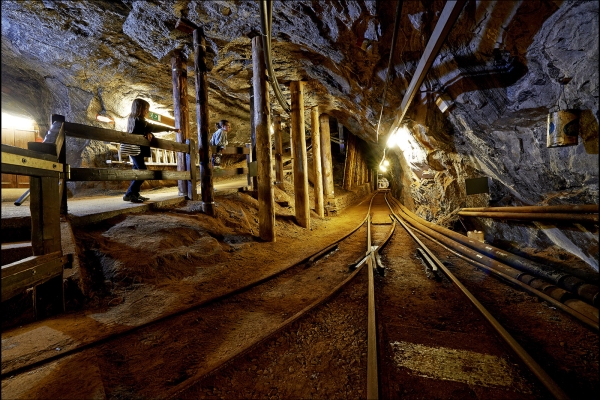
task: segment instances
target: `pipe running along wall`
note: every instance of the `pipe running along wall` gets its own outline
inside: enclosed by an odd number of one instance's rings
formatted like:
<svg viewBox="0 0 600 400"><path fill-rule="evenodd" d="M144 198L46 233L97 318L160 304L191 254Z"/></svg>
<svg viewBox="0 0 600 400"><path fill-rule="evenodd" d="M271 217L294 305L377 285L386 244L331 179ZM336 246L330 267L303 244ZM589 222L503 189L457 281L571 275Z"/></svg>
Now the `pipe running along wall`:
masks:
<svg viewBox="0 0 600 400"><path fill-rule="evenodd" d="M569 292L575 293L590 304L594 305L593 309L597 319L598 311L597 306L599 298L597 285L589 284L578 278L567 274L561 274L545 270L534 262L512 254L508 254L487 244L482 243L466 237L450 230L425 221L408 210L395 199L392 200L398 206L403 214L411 224L417 224L424 228L428 228L427 233L445 243L449 238L482 254L477 256L478 261L492 267L497 268L513 278L521 280L527 279L526 274L547 280ZM554 297L558 300L566 300L566 294L556 289ZM521 272L516 272L511 269L507 270L508 266L513 267ZM456 245L450 242L449 246L456 248ZM508 265L503 265L500 261ZM548 286L548 291L552 291Z"/></svg>

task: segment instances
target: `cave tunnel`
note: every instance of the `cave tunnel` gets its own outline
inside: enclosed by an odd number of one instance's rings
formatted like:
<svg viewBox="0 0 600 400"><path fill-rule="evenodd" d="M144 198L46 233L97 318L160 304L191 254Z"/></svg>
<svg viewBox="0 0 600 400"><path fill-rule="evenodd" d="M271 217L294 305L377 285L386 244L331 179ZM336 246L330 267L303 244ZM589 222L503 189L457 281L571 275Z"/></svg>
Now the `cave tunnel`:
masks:
<svg viewBox="0 0 600 400"><path fill-rule="evenodd" d="M558 0L404 0L213 0L2 0L2 397L6 399L312 398L500 399L597 398L599 391L598 111L598 2Z"/></svg>

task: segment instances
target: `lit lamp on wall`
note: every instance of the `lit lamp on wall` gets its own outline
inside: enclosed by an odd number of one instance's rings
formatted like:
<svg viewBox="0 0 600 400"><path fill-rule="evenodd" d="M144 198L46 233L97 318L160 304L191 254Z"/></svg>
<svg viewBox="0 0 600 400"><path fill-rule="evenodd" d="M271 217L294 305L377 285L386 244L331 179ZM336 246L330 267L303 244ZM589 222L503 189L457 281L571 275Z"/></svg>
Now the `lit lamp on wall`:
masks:
<svg viewBox="0 0 600 400"><path fill-rule="evenodd" d="M115 123L114 119L107 114L106 110L101 110L96 116L96 120L100 122L106 123L110 123L114 124Z"/></svg>
<svg viewBox="0 0 600 400"><path fill-rule="evenodd" d="M562 110L560 108L560 102L561 98L564 94L564 86L571 81L572 78L565 77L560 80L561 88L561 92L559 95L557 105L557 111L548 114L547 125L547 147L550 148L555 147L572 146L578 144L579 114L578 110L568 108L568 104L565 100L566 109Z"/></svg>

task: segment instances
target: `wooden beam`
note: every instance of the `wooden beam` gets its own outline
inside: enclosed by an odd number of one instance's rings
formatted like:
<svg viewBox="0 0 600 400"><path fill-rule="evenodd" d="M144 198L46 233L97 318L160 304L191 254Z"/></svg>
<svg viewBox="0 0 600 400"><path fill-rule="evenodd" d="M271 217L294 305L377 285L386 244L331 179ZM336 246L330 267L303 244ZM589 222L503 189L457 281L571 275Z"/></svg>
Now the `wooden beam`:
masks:
<svg viewBox="0 0 600 400"><path fill-rule="evenodd" d="M330 131L329 116L326 114L322 114L319 118L321 145L321 156L323 172L323 192L325 197L329 199L334 198L333 166L331 150L331 142Z"/></svg>
<svg viewBox="0 0 600 400"><path fill-rule="evenodd" d="M179 50L174 50L171 59L172 78L173 90L174 114L175 118L174 123L175 128L180 130L176 134L176 141L179 143L186 143L186 140L189 139L189 116L187 86L187 65L185 57ZM182 153L177 153L177 171L186 171L186 154ZM179 195L191 198L191 193L188 197L188 186L187 181L180 180L178 183ZM195 149L191 152L195 153Z"/></svg>
<svg viewBox="0 0 600 400"><path fill-rule="evenodd" d="M275 220L274 197L272 170L272 154L270 136L270 116L269 95L266 77L266 69L262 37L256 35L252 40L253 79L254 99L254 112L252 116L255 125L257 163L259 236L263 241L276 242L275 229Z"/></svg>
<svg viewBox="0 0 600 400"><path fill-rule="evenodd" d="M277 114L274 117L274 133L275 155L275 175L276 185L282 190L284 190L284 186L283 163L283 146L282 139L281 120L281 116Z"/></svg>
<svg viewBox="0 0 600 400"><path fill-rule="evenodd" d="M13 275L27 269L42 265L48 262L58 258L62 258L62 253L59 251L51 253L42 255L30 256L18 261L5 265L1 266L1 277L2 279L11 275Z"/></svg>
<svg viewBox="0 0 600 400"><path fill-rule="evenodd" d="M318 106L316 106L311 109L311 135L314 172L314 187L315 209L316 213L322 218L324 217L323 182L323 174L321 158L321 144L319 120L319 113Z"/></svg>
<svg viewBox="0 0 600 400"><path fill-rule="evenodd" d="M306 140L305 135L304 106L303 90L304 82L296 81L290 82L291 102L291 123L294 160L293 163L293 172L296 219L298 224L302 227L306 228L310 228L310 209L308 199L308 181Z"/></svg>
<svg viewBox="0 0 600 400"><path fill-rule="evenodd" d="M174 171L152 170L129 170L107 169L75 168L71 168L70 177L67 181L118 181L141 180L191 180L190 171Z"/></svg>
<svg viewBox="0 0 600 400"><path fill-rule="evenodd" d="M213 172L210 160L209 135L209 113L208 94L209 88L207 75L208 69L206 63L206 40L202 28L197 28L193 32L195 85L196 95L196 110L198 133L198 140L200 164L200 173L202 204L202 211L207 214L213 216L215 215L214 202Z"/></svg>
<svg viewBox="0 0 600 400"><path fill-rule="evenodd" d="M399 127L414 97L431 67L452 27L460 14L467 0L456 0L454 1L447 1L441 13L437 23L414 73L411 81L406 91L401 104L400 109L391 127L390 132Z"/></svg>
<svg viewBox="0 0 600 400"><path fill-rule="evenodd" d="M158 112L149 111L148 121L149 120L154 121L160 124L169 126L167 127L173 130L176 126L176 120L173 118L157 113Z"/></svg>
<svg viewBox="0 0 600 400"><path fill-rule="evenodd" d="M190 180L186 181L187 190L187 194L188 198L194 201L198 200L197 184L198 176L198 169L196 166L196 162L197 158L195 148L196 148L196 141L193 139L187 139L186 142L191 147L189 148L195 150L187 154L186 155L186 168L190 175Z"/></svg>
<svg viewBox="0 0 600 400"><path fill-rule="evenodd" d="M66 136L73 137L110 142L114 142L147 146L168 150L182 152L190 152L189 148L186 144L173 141L155 138L149 143L147 139L140 135L134 135L127 132L122 132L114 130L95 127L75 123L65 122L64 127ZM169 130L167 127L165 131Z"/></svg>
<svg viewBox="0 0 600 400"><path fill-rule="evenodd" d="M349 190L353 187L354 177L354 164L356 159L355 154L356 149L354 135L349 132L346 148L345 170L343 182L343 189Z"/></svg>
<svg viewBox="0 0 600 400"><path fill-rule="evenodd" d="M45 282L57 276L62 276L64 264L68 262L68 256L54 258L26 269L21 270L18 272L10 274L5 277L3 272L2 283L2 293L1 300L3 302L20 293L25 289Z"/></svg>

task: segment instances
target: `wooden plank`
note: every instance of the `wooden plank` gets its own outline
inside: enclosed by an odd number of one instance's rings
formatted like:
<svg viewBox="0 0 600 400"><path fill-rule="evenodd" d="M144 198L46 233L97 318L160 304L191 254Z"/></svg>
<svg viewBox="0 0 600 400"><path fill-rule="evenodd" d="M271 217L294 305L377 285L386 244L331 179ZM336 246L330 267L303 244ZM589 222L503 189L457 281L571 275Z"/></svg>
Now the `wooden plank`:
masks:
<svg viewBox="0 0 600 400"><path fill-rule="evenodd" d="M52 155L57 159L60 152L62 150L65 138L64 127L64 117L55 115L51 117L56 118L52 123L51 129L46 134L42 143L36 142L32 142L28 143L28 149Z"/></svg>
<svg viewBox="0 0 600 400"><path fill-rule="evenodd" d="M180 129L176 134L176 141L179 143L185 143L190 138L189 133L189 116L187 88L187 65L185 56L178 50L174 50L171 58L172 76L173 89L174 109L175 120L173 126ZM183 171L190 170L187 166L187 155L183 153L177 153L177 171ZM178 181L179 194L183 196L188 196L188 181ZM192 153L195 153L195 149L191 149ZM189 198L193 197L190 194ZM195 167L194 163L191 164Z"/></svg>
<svg viewBox="0 0 600 400"><path fill-rule="evenodd" d="M52 260L63 257L61 251L57 251L52 253L42 255L32 256L23 259L1 267L1 278L4 278L22 271L28 269L44 264ZM29 246L30 246L30 243L25 243Z"/></svg>
<svg viewBox="0 0 600 400"><path fill-rule="evenodd" d="M323 174L323 192L325 197L329 199L334 198L333 166L331 150L331 142L329 118L328 114L322 114L319 118L321 147L321 155Z"/></svg>
<svg viewBox="0 0 600 400"><path fill-rule="evenodd" d="M272 171L272 154L270 136L270 128L271 124L270 117L269 94L267 85L265 60L263 56L263 42L261 36L255 36L252 41L253 78L254 100L254 112L252 117L255 122L256 142L258 169L258 205L259 235L262 240L276 242L275 229L275 220L274 195Z"/></svg>
<svg viewBox="0 0 600 400"><path fill-rule="evenodd" d="M26 166L20 166L9 164L1 163L1 170L3 174L12 174L25 176L29 176L48 177L52 177L58 179L60 175L60 171L52 171L44 169L33 168Z"/></svg>
<svg viewBox="0 0 600 400"><path fill-rule="evenodd" d="M51 260L45 263L2 278L2 301L9 299L29 287L43 283L57 276L62 276L63 270L63 266L67 261L67 257L62 257Z"/></svg>
<svg viewBox="0 0 600 400"><path fill-rule="evenodd" d="M38 177L32 176L30 180L30 199L31 233L32 251L34 255L43 255L43 210L42 187L42 178Z"/></svg>
<svg viewBox="0 0 600 400"><path fill-rule="evenodd" d="M248 174L248 169L246 168L229 168L227 169L218 169L213 171L213 176L218 177L233 176L240 175L244 175Z"/></svg>
<svg viewBox="0 0 600 400"><path fill-rule="evenodd" d="M308 177L307 156L305 132L304 109L304 103L303 90L304 82L296 81L291 81L290 86L292 109L291 121L293 148L294 153L293 172L296 218L297 222L301 227L310 228L310 208L308 200Z"/></svg>
<svg viewBox="0 0 600 400"><path fill-rule="evenodd" d="M250 150L246 147L226 147L222 150L222 154L237 155L243 155L248 154ZM215 152L216 150L216 146L211 146L211 151Z"/></svg>
<svg viewBox="0 0 600 400"><path fill-rule="evenodd" d="M281 116L277 114L274 117L274 135L275 157L275 182L278 187L282 190L284 190L284 186L283 163L283 145L282 141L281 120Z"/></svg>
<svg viewBox="0 0 600 400"><path fill-rule="evenodd" d="M186 182L188 186L187 189L188 196L191 200L196 201L198 200L197 184L198 176L198 168L196 165L197 160L196 153L196 141L193 139L187 139L187 143L189 144L190 148L190 152L187 156L187 169L190 173L190 180Z"/></svg>
<svg viewBox="0 0 600 400"><path fill-rule="evenodd" d="M202 204L202 211L207 214L213 216L215 215L214 202L213 170L210 164L209 134L209 113L208 94L209 88L207 75L208 69L206 62L206 41L202 28L198 28L193 31L194 61L194 65L196 97L196 112L198 132L198 140L200 164L200 173Z"/></svg>
<svg viewBox="0 0 600 400"><path fill-rule="evenodd" d="M43 254L46 254L61 250L60 212L59 183L57 179L48 177L41 178L42 190L42 205L43 221Z"/></svg>
<svg viewBox="0 0 600 400"><path fill-rule="evenodd" d="M321 156L321 141L320 137L319 114L318 106L314 106L311 111L311 123L312 121L311 131L314 172L314 186L315 208L316 213L322 218L324 215L323 182L323 178Z"/></svg>
<svg viewBox="0 0 600 400"><path fill-rule="evenodd" d="M185 171L182 172L178 171L146 170L127 170L105 169L77 168L71 168L70 177L67 181L118 181L141 180L190 180L190 171Z"/></svg>
<svg viewBox="0 0 600 400"><path fill-rule="evenodd" d="M114 130L95 127L75 123L65 122L64 125L66 136L86 139L139 145L144 146L149 146L162 149L180 152L186 152L190 148L184 143L178 143L173 141L155 138L149 143L147 139L140 135L134 135L126 132L122 132ZM165 131L169 131L169 128L165 128Z"/></svg>
<svg viewBox="0 0 600 400"><path fill-rule="evenodd" d="M38 152L34 150L19 148L14 146L10 146L2 143L1 148L2 153L12 154L44 160L52 162L57 162L57 157L46 153Z"/></svg>

